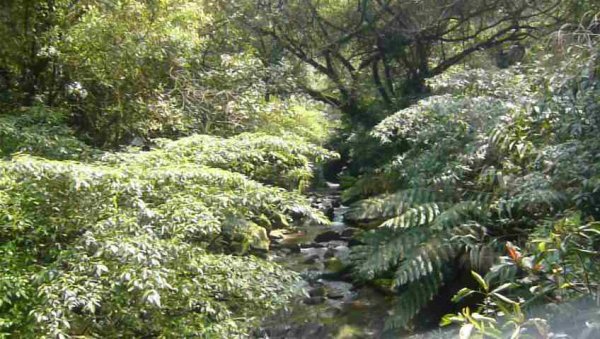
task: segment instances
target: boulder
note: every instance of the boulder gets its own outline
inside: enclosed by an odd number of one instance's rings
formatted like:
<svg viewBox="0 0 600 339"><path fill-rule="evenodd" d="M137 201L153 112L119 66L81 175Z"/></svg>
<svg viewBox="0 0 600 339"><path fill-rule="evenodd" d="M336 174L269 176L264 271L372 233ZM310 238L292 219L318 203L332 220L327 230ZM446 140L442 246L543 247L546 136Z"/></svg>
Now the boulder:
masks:
<svg viewBox="0 0 600 339"><path fill-rule="evenodd" d="M343 263L348 262L349 260L350 253L351 251L349 247L342 245L338 246L334 249L335 253L335 257L341 261Z"/></svg>
<svg viewBox="0 0 600 339"><path fill-rule="evenodd" d="M318 286L312 289L308 292L310 297L323 297L325 296L327 292L324 286Z"/></svg>
<svg viewBox="0 0 600 339"><path fill-rule="evenodd" d="M323 281L326 290L326 294L327 298L334 299L350 299L352 296L352 292L351 290L353 286L352 284L347 282L341 281Z"/></svg>
<svg viewBox="0 0 600 339"><path fill-rule="evenodd" d="M250 246L254 249L262 250L267 251L269 250L270 241L265 228L259 226L254 224L249 224L249 228L248 230L250 241Z"/></svg>
<svg viewBox="0 0 600 339"><path fill-rule="evenodd" d="M303 300L304 304L309 305L317 305L322 303L325 301L325 297L323 296L317 296L313 297L310 297Z"/></svg>
<svg viewBox="0 0 600 339"><path fill-rule="evenodd" d="M342 240L341 234L334 231L327 231L325 232L320 234L315 237L314 241L319 243L323 242L327 242L335 240Z"/></svg>
<svg viewBox="0 0 600 339"><path fill-rule="evenodd" d="M319 255L315 254L309 256L304 260L304 264L312 264L316 263L320 259Z"/></svg>
<svg viewBox="0 0 600 339"><path fill-rule="evenodd" d="M312 248L321 248L326 247L325 245L320 243L314 242L310 243L302 243L298 246L303 249Z"/></svg>
<svg viewBox="0 0 600 339"><path fill-rule="evenodd" d="M304 257L312 256L310 255L316 254L320 257L323 257L326 252L327 252L327 248L323 247L305 247L307 248L302 248L301 247L300 252L306 256Z"/></svg>
<svg viewBox="0 0 600 339"><path fill-rule="evenodd" d="M333 273L337 273L341 272L344 268L344 264L342 263L340 259L333 257L328 259L325 263L325 267L329 272Z"/></svg>
<svg viewBox="0 0 600 339"><path fill-rule="evenodd" d="M350 238L354 236L357 232L358 230L359 229L355 228L348 227L341 232L341 236L343 237Z"/></svg>

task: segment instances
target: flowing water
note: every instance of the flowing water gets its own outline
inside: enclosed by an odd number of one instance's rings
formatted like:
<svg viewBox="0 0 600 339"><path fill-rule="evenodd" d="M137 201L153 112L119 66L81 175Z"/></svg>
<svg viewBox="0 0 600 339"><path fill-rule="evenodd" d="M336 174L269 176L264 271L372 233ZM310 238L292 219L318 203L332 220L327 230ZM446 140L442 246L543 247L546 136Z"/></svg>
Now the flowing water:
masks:
<svg viewBox="0 0 600 339"><path fill-rule="evenodd" d="M345 268L348 263L352 236L357 230L343 223L343 214L347 207L339 206L333 210L333 222L330 226L308 225L296 228L294 231L272 232L273 248L268 258L301 274L303 278L303 288L305 295L295 300L284 310L266 320L255 333L255 338L284 338L288 339L303 338L319 339L324 338L377 338L381 336L384 321L390 308L390 298L368 286L356 286L352 284L348 273ZM336 192L332 191L322 198L336 205Z"/></svg>

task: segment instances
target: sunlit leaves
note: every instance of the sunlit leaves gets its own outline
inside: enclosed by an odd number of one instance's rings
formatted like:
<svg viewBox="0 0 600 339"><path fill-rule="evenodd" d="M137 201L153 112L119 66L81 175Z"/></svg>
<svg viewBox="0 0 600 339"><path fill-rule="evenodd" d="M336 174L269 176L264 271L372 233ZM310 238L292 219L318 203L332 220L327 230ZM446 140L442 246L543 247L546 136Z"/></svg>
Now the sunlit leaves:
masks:
<svg viewBox="0 0 600 339"><path fill-rule="evenodd" d="M0 328L17 333L47 333L55 337L66 336L84 330L101 336L175 333L192 336L225 337L244 335L260 316L281 305L292 295L296 276L278 266L247 255L249 251L269 249L268 229L289 226L294 219L305 218L326 222L322 214L312 209L304 196L267 183L298 184L299 174L310 180L313 161L321 161L333 154L295 138L280 139L263 135L242 135L230 140L206 136L198 136L167 143L159 149L151 152L107 155L100 161L56 161L18 154L0 163L0 235L5 241L0 248L3 277L0 281L2 319L10 316L14 320Z"/></svg>

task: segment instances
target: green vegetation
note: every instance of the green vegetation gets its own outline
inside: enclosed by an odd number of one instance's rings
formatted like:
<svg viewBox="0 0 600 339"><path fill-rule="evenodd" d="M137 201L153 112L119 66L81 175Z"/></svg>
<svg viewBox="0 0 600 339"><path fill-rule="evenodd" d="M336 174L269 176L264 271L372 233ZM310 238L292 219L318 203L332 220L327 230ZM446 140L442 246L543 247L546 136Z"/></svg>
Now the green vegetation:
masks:
<svg viewBox="0 0 600 339"><path fill-rule="evenodd" d="M355 245L343 249L345 258L329 257L331 271L358 286L373 285L394 298L385 333L393 336L424 329L423 319L449 326L464 338L549 337L555 334L586 338L599 337L600 245L600 17L597 1L385 0L334 1L52 0L8 0L0 3L0 214L0 337L38 338L155 337L233 338L253 336L263 320L300 295L301 275L271 261L272 230L329 223L323 212L313 207L324 202L304 195L330 181L340 181L342 203L351 205L344 217ZM339 335L351 337L363 332L350 326Z"/></svg>
<svg viewBox="0 0 600 339"><path fill-rule="evenodd" d="M563 63L553 59L530 65L494 71L471 69L458 70L429 80L433 95L385 119L372 129L371 135L381 143L389 160L346 191L346 199L378 191L390 192L355 203L346 219L379 227L363 236L363 245L355 248L356 276L361 279L389 278L400 294L395 313L388 323L389 327L403 327L448 284L466 271L486 273L485 279L475 274L485 294L485 301L475 314L465 310L460 317L447 318L466 323L470 331L493 337L508 336L494 318L500 315L510 320L515 335L547 335L553 321L565 316L566 310L556 313L550 305L559 305L567 301L586 300L592 308L598 276L600 229L597 222L600 186L600 168L598 164L598 80L597 41L578 51L573 51ZM544 326L536 328L540 320L528 321L528 309L543 319ZM466 289L461 291L459 300L475 291ZM584 67L571 68L574 61Z"/></svg>
<svg viewBox="0 0 600 339"><path fill-rule="evenodd" d="M166 144L165 148L111 163L54 161L22 155L2 164L1 221L2 254L3 330L26 336L42 332L54 337L68 334L114 336L119 334L135 336L176 334L228 336L246 332L253 322L237 323L233 319L243 317L255 319L264 312L282 303L290 296L294 275L266 262L246 256L231 256L253 250L269 250L267 230L288 226L294 218L309 218L323 223L324 217L313 210L302 196L252 180L241 174L205 165L225 166L221 158L234 160L241 153L257 161L256 167L248 159L238 168L251 177L260 177L265 168L274 169L281 160L272 156L268 138L245 136L234 139L192 137ZM316 158L315 149L298 144L296 152L287 154L290 172L303 173L301 165ZM192 145L205 145L209 142L218 145L235 144L235 154L223 147L217 159L202 159L203 148L194 149ZM102 158L118 157L109 153ZM290 146L281 140L279 145Z"/></svg>

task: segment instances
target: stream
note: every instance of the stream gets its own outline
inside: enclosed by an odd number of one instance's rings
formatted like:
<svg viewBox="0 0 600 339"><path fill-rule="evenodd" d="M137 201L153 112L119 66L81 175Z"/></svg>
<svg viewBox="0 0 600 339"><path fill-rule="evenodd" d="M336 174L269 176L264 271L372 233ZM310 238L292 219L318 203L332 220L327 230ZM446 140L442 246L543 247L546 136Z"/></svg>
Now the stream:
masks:
<svg viewBox="0 0 600 339"><path fill-rule="evenodd" d="M269 259L301 274L305 295L296 299L285 309L265 320L260 328L255 331L255 338L317 339L326 338L344 339L355 338L376 338L381 337L387 312L390 308L391 299L371 287L353 285L348 272L344 269L348 263L352 237L358 230L343 223L343 215L347 207L339 205L339 191L336 185L329 183L329 190L313 197L317 205L327 206L334 222L330 225L303 225L291 230L279 230L271 232L272 248L269 255Z"/></svg>

